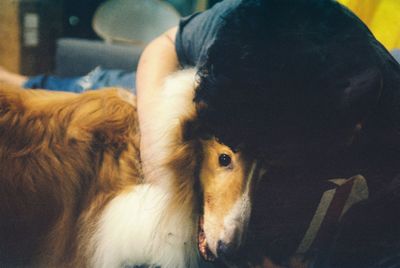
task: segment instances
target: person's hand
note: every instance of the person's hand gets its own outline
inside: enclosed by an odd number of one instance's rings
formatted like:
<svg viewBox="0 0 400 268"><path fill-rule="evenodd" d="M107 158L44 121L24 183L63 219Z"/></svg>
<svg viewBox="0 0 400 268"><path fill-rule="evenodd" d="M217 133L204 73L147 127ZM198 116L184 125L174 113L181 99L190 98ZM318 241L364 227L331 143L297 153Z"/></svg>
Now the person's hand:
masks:
<svg viewBox="0 0 400 268"><path fill-rule="evenodd" d="M22 87L26 81L27 81L28 77L18 74L10 72L1 66L0 67L0 82L6 83Z"/></svg>

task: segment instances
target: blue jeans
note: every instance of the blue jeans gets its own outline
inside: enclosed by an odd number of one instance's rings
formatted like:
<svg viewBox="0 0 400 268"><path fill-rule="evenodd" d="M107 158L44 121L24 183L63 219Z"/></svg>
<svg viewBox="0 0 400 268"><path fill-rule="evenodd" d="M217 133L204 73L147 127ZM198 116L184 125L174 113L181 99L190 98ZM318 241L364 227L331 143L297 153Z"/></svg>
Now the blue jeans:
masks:
<svg viewBox="0 0 400 268"><path fill-rule="evenodd" d="M131 72L120 70L105 70L99 67L98 67L83 77L71 77L65 78L56 76L42 75L30 77L23 86L24 88L37 89L42 89L73 92L79 93L91 89L95 89L107 87L120 87L125 88L135 94L135 72Z"/></svg>

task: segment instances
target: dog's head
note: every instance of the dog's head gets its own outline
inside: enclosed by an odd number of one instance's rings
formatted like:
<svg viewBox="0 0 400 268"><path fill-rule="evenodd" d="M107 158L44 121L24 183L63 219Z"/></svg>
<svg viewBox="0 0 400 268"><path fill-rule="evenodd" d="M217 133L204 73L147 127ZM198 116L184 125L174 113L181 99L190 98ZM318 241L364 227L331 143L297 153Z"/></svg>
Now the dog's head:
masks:
<svg viewBox="0 0 400 268"><path fill-rule="evenodd" d="M195 184L198 196L199 213L198 232L198 247L200 255L207 261L213 261L217 259L226 263L232 262L244 243L251 214L254 187L264 173L263 161L259 160L255 155L240 147L234 147L224 143L204 126L198 115L205 107L200 103L194 104L195 112L183 121L182 136L185 144L191 149L188 158L195 159L196 163L193 167Z"/></svg>
<svg viewBox="0 0 400 268"><path fill-rule="evenodd" d="M206 139L201 141L202 147L202 157L198 172L202 191L201 208L198 242L200 254L207 260L212 260L217 257L226 261L232 258L242 244L244 240L251 212L252 202L252 190L255 183L262 174L260 166L255 159L248 158L239 151L236 151L229 147L221 143L215 138Z"/></svg>
<svg viewBox="0 0 400 268"><path fill-rule="evenodd" d="M196 207L193 219L198 219L197 238L199 253L205 260L224 259L228 260L238 250L244 241L249 220L251 214L253 186L261 174L261 167L257 161L239 148L233 148L223 143L211 133L202 128L197 116L200 108L193 102L196 85L196 70L185 70L170 77L162 90L161 99L158 103L159 111L154 116L155 120L148 127L153 127L152 132L158 134L158 139L153 143L154 149L148 165L152 165L150 177L160 183L167 183L167 187L172 185L175 192L174 197L181 211L185 210L189 211ZM172 179L168 184L165 175L172 174Z"/></svg>
<svg viewBox="0 0 400 268"><path fill-rule="evenodd" d="M199 216L197 241L200 255L207 261L213 261L217 258L226 263L231 262L245 241L247 229L251 213L254 186L262 176L264 171L261 161L239 148L233 148L223 143L216 137L206 132L197 125L196 118L191 118L183 124L183 135L187 150L183 151L186 155L180 154L180 163L186 163L195 162L190 171L194 180L194 188L198 198ZM187 166L179 165L179 171L184 170Z"/></svg>

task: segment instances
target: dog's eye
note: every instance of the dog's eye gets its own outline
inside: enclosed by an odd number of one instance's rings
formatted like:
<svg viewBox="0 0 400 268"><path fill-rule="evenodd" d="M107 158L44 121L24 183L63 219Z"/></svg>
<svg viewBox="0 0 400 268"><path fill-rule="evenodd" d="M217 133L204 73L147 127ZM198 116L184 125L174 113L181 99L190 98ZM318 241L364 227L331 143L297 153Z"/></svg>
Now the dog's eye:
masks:
<svg viewBox="0 0 400 268"><path fill-rule="evenodd" d="M220 166L221 166L225 167L230 165L231 163L231 157L229 155L225 154L221 154L220 156L219 154L219 162Z"/></svg>

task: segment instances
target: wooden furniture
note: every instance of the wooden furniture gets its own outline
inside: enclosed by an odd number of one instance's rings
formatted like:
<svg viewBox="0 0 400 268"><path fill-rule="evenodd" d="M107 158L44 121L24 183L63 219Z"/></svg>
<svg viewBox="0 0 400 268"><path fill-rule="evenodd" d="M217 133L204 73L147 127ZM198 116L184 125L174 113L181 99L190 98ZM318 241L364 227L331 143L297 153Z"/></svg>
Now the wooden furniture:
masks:
<svg viewBox="0 0 400 268"><path fill-rule="evenodd" d="M53 70L53 63L55 48L55 40L61 35L62 23L62 11L61 0L0 0L0 65L11 71L20 73L26 75L49 72Z"/></svg>

